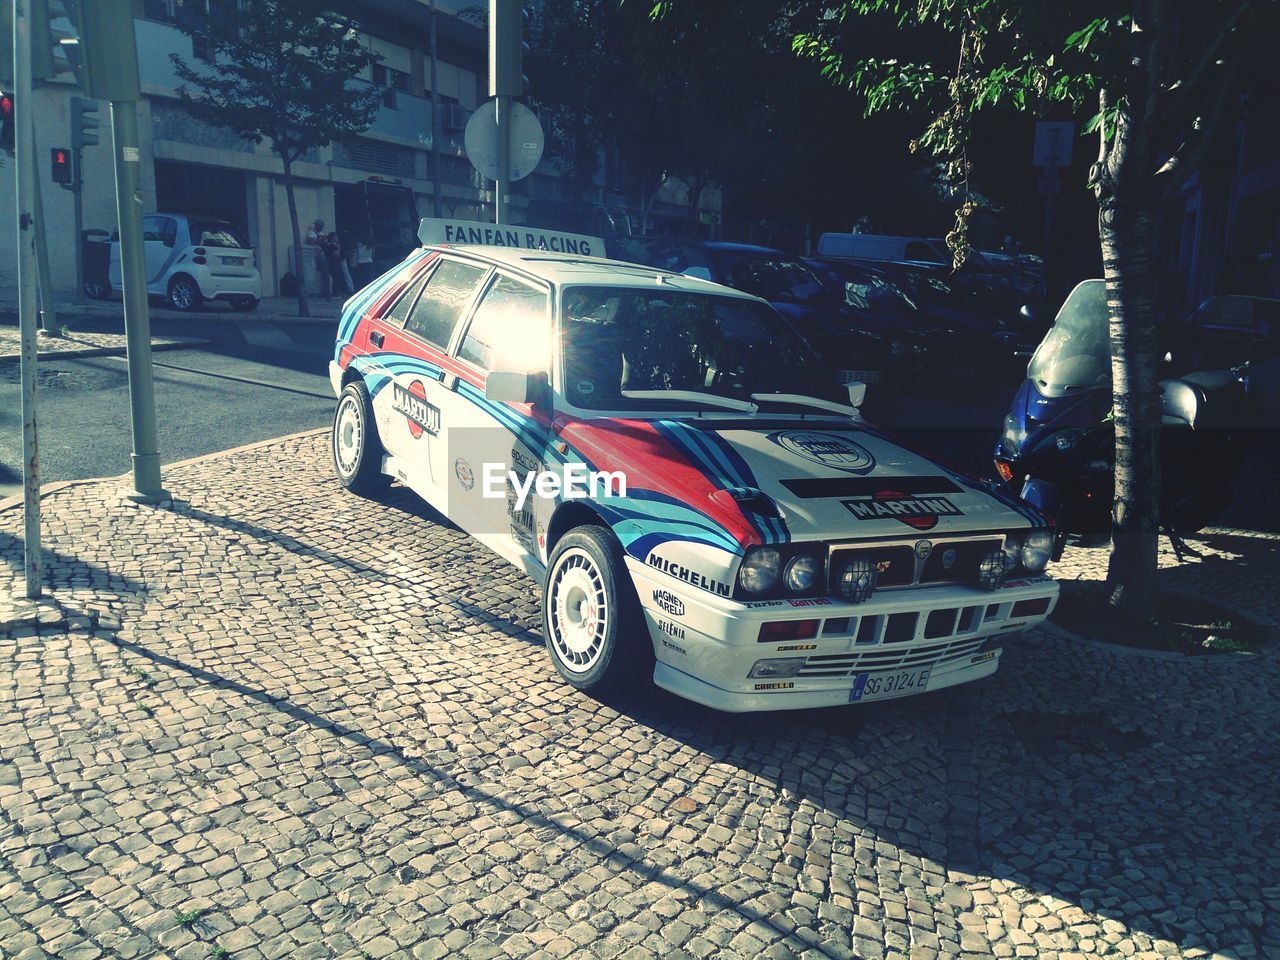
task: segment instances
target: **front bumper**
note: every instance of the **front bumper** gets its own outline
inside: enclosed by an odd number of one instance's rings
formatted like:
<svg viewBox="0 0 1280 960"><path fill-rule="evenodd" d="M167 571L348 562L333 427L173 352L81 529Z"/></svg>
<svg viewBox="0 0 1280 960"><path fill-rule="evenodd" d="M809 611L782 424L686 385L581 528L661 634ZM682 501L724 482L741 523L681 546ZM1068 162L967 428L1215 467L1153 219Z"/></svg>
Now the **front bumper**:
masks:
<svg viewBox="0 0 1280 960"><path fill-rule="evenodd" d="M713 596L628 557L657 658L653 681L660 687L704 705L730 712L761 711L831 706L849 703L859 675L931 668L926 689L910 689L905 695L941 689L989 675L997 670L1004 637L1043 622L1056 604L1059 584L1047 575L1019 578L992 592L963 585L925 586L882 590L865 603L855 604L832 598L774 601L753 605ZM797 641L759 642L761 624L783 620L819 620L817 637ZM748 674L759 659L805 658L798 675L788 678L750 678ZM1043 610L1013 612L1020 601L1047 600Z"/></svg>

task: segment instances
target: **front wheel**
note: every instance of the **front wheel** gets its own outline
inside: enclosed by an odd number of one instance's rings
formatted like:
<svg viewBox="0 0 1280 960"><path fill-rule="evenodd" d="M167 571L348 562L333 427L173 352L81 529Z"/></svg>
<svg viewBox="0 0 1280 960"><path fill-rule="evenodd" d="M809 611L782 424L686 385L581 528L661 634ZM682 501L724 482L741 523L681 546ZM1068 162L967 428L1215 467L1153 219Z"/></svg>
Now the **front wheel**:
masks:
<svg viewBox="0 0 1280 960"><path fill-rule="evenodd" d="M169 305L180 311L187 312L199 309L203 298L197 285L192 278L184 275L180 275L175 277L170 281L167 294Z"/></svg>
<svg viewBox="0 0 1280 960"><path fill-rule="evenodd" d="M652 676L653 651L640 605L624 563L622 547L609 530L587 525L568 532L557 545L551 558L543 592L543 625L546 645L557 671L572 686L583 691L603 691L641 684Z"/></svg>
<svg viewBox="0 0 1280 960"><path fill-rule="evenodd" d="M333 426L331 446L335 472L342 485L358 495L367 496L378 493L386 486L387 480L382 473L382 461L383 449L377 433L371 398L363 382L356 381L345 386L339 397Z"/></svg>

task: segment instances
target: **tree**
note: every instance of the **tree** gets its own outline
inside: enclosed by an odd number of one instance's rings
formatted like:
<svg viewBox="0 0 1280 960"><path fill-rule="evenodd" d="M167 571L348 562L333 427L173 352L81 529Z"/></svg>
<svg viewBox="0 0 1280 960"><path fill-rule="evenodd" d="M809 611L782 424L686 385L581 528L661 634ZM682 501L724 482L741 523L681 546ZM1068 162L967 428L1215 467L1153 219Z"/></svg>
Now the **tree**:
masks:
<svg viewBox="0 0 1280 960"><path fill-rule="evenodd" d="M214 3L213 15L180 23L182 30L204 45L210 62L195 67L176 55L170 56L181 84L178 95L197 119L231 130L244 140L259 144L265 137L282 162L298 277L298 308L301 316L310 316L302 274L303 250L294 189L293 164L314 148L355 137L370 127L380 106L381 92L377 87L360 87L351 82L378 57L363 47L350 21L332 12L323 0L249 0L237 15L235 3Z"/></svg>
<svg viewBox="0 0 1280 960"><path fill-rule="evenodd" d="M1115 476L1108 586L1111 605L1126 616L1146 619L1153 609L1158 546L1160 405L1152 243L1157 215L1201 164L1239 100L1243 74L1264 68L1265 42L1278 25L1276 0L1200 0L1192 5L1165 0L850 0L835 5L816 0L814 28L793 38L794 51L817 62L824 76L864 97L867 114L902 109L925 115L925 125L912 146L941 158L958 199L956 226L948 238L959 265L964 255L966 226L973 207L967 194L974 116L994 108L1040 113L1056 105L1090 116L1084 130L1097 136L1098 153L1088 181L1098 205L1098 233L1109 302L1115 432Z"/></svg>

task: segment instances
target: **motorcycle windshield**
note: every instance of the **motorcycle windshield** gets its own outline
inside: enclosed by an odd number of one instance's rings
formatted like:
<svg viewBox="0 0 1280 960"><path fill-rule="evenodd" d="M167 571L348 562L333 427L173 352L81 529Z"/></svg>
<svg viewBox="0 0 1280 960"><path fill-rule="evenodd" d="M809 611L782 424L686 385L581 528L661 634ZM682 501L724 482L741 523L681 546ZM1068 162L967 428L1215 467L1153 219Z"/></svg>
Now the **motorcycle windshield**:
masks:
<svg viewBox="0 0 1280 960"><path fill-rule="evenodd" d="M1109 336L1109 321L1104 280L1086 280L1077 285L1062 306L1052 326L1034 353L1028 368L1028 376L1044 396L1060 396L1067 392L1109 386L1111 374Z"/></svg>

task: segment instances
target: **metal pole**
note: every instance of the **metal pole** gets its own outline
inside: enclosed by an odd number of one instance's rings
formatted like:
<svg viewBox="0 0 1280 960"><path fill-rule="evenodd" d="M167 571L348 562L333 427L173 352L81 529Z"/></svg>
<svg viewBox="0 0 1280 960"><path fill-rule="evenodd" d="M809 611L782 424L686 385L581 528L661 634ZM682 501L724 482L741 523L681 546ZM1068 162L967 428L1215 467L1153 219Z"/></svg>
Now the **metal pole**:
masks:
<svg viewBox="0 0 1280 960"><path fill-rule="evenodd" d="M170 497L161 485L160 461L157 444L152 373L150 331L143 244L136 102L111 100L110 109L115 165L117 210L123 290L133 447L132 451L134 490L128 497L138 503L155 503Z"/></svg>
<svg viewBox="0 0 1280 960"><path fill-rule="evenodd" d="M83 183L82 170L83 148L74 150L72 158L74 166L73 175L73 195L75 274L76 289L74 298L76 303L86 303L85 284L85 269L83 244Z"/></svg>
<svg viewBox="0 0 1280 960"><path fill-rule="evenodd" d="M23 433L24 557L26 597L33 600L42 596L41 521L40 516L38 439L36 413L37 306L34 204L34 120L31 100L33 85L32 81L30 11L28 0L16 0L13 10L13 45L15 122L16 214L18 257L18 300L20 335L21 406Z"/></svg>
<svg viewBox="0 0 1280 960"><path fill-rule="evenodd" d="M33 196L33 207L38 281L40 330L45 333L54 333L57 329L56 315L52 293L51 273L49 263L39 162L33 134L31 145Z"/></svg>
<svg viewBox="0 0 1280 960"><path fill-rule="evenodd" d="M441 166L440 141L442 126L439 114L440 108L438 89L437 46L437 15L436 0L430 0L430 74L431 96L432 138L431 150L433 179L433 217L442 218Z"/></svg>
<svg viewBox="0 0 1280 960"><path fill-rule="evenodd" d="M498 177L495 183L495 224L504 224L508 222L508 197L510 186L510 129L511 97L504 95L498 95L495 102L498 140Z"/></svg>

